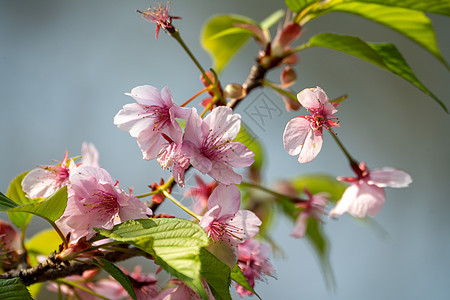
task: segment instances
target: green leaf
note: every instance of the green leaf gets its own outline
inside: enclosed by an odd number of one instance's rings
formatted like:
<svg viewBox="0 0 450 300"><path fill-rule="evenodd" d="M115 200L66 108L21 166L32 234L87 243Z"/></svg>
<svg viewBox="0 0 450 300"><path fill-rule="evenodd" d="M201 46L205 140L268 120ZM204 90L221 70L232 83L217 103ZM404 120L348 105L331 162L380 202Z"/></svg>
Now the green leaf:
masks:
<svg viewBox="0 0 450 300"><path fill-rule="evenodd" d="M8 188L6 196L8 197L16 203L20 205L24 205L26 204L39 202L41 199L34 200L27 197L23 191L21 183L23 179L29 172L24 172L12 180ZM22 229L25 229L29 223L33 215L26 213L12 212L8 212L9 217L12 223L16 226Z"/></svg>
<svg viewBox="0 0 450 300"><path fill-rule="evenodd" d="M47 256L54 251L57 251L61 242L60 238L56 231L52 229L45 229L35 234L30 240L26 242L26 247L28 254L41 255Z"/></svg>
<svg viewBox="0 0 450 300"><path fill-rule="evenodd" d="M283 9L279 9L281 10L276 11L269 16L260 23L260 26L263 30L268 29L281 19L285 14L284 10Z"/></svg>
<svg viewBox="0 0 450 300"><path fill-rule="evenodd" d="M430 19L422 12L404 8L388 6L370 3L350 2L344 2L344 3L330 6L329 8L319 12L319 14L323 14L335 11L355 14L386 26L404 35L423 47L437 58L448 68L448 66L441 54L438 47L435 34Z"/></svg>
<svg viewBox="0 0 450 300"><path fill-rule="evenodd" d="M241 122L241 127L239 132L235 139L234 138L233 142L239 142L243 144L250 150L254 153L255 153L254 160L255 160L251 167L253 167L257 169L261 169L263 165L264 159L264 153L263 148L261 144L257 139L255 135L251 132L243 122Z"/></svg>
<svg viewBox="0 0 450 300"><path fill-rule="evenodd" d="M17 278L5 279L1 279L0 282L0 299L5 300L26 300L33 299L29 293L29 292L26 287L18 277Z"/></svg>
<svg viewBox="0 0 450 300"><path fill-rule="evenodd" d="M5 211L12 208L18 207L19 205L10 199L2 193L0 191L0 211Z"/></svg>
<svg viewBox="0 0 450 300"><path fill-rule="evenodd" d="M310 5L317 2L319 2L322 0L285 0L285 2L288 8L292 11L297 13L301 11Z"/></svg>
<svg viewBox="0 0 450 300"><path fill-rule="evenodd" d="M42 202L29 204L8 209L8 212L25 212L33 214L43 218L48 221L53 223L60 218L66 208L68 195L67 194L67 186L64 186L52 195Z"/></svg>
<svg viewBox="0 0 450 300"><path fill-rule="evenodd" d="M132 220L117 225L111 230L95 229L102 235L118 241L132 244L153 256L157 264L159 265L171 274L184 282L191 288L206 299L206 295L200 278L201 266L200 252L202 248L208 245L209 240L203 228L191 221L175 218L156 218L158 219Z"/></svg>
<svg viewBox="0 0 450 300"><path fill-rule="evenodd" d="M29 286L28 287L29 293L30 293L32 298L35 299L37 298L43 285L43 283L36 283Z"/></svg>
<svg viewBox="0 0 450 300"><path fill-rule="evenodd" d="M230 268L207 250L203 247L201 250L201 276L205 279L208 284L215 299L220 300L222 299L227 300L227 299L232 300L229 289L230 283Z"/></svg>
<svg viewBox="0 0 450 300"><path fill-rule="evenodd" d="M325 281L329 290L335 290L335 280L333 272L331 266L329 258L329 242L322 230L323 225L315 218L308 218L307 228L306 233L306 238L313 248L318 256Z"/></svg>
<svg viewBox="0 0 450 300"><path fill-rule="evenodd" d="M312 174L308 175L304 175L290 179L292 186L296 189L298 193L303 193L305 187L313 194L324 192L329 194L329 199L334 202L336 202L341 198L343 193L347 187L347 185L337 180L333 177L327 175L317 174Z"/></svg>
<svg viewBox="0 0 450 300"><path fill-rule="evenodd" d="M99 263L93 263L103 269L117 281L121 284L123 288L127 291L131 298L137 300L137 298L129 277L122 272L122 270L112 263L107 260L100 258L98 258Z"/></svg>
<svg viewBox="0 0 450 300"><path fill-rule="evenodd" d="M373 3L394 7L399 7L426 12L440 14L450 16L450 5L448 0L356 0L356 2ZM345 2L354 2L354 0L345 0Z"/></svg>
<svg viewBox="0 0 450 300"><path fill-rule="evenodd" d="M242 271L238 265L236 265L231 272L231 279L242 286L247 290L251 292L256 295L259 299L262 299L255 291L248 282Z"/></svg>
<svg viewBox="0 0 450 300"><path fill-rule="evenodd" d="M250 31L240 28L234 27L235 24L250 24L257 25L256 22L246 17L237 15L219 15L211 18L207 22L203 27L201 38L201 42L204 48L208 51L214 62L214 68L218 73L224 68L229 61L240 49L252 35Z"/></svg>
<svg viewBox="0 0 450 300"><path fill-rule="evenodd" d="M308 47L325 47L346 53L367 61L374 64L399 76L411 83L423 92L430 96L448 113L448 111L444 103L440 100L420 82L395 46L391 44L373 44L367 43L356 37L329 33L322 33L311 38L308 43Z"/></svg>

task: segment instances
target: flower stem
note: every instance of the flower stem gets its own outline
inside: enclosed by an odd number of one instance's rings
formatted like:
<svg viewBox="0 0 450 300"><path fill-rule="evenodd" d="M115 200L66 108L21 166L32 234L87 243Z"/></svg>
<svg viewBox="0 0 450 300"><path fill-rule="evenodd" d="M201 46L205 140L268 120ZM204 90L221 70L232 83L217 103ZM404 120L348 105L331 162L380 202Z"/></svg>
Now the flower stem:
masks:
<svg viewBox="0 0 450 300"><path fill-rule="evenodd" d="M207 87L203 89L197 93L181 105L180 106L180 107L184 107L197 97L208 90L208 87Z"/></svg>
<svg viewBox="0 0 450 300"><path fill-rule="evenodd" d="M276 85L269 81L265 80L263 80L263 85L271 88L277 92L288 97L289 98L295 101L298 101L297 97L291 93L276 86Z"/></svg>
<svg viewBox="0 0 450 300"><path fill-rule="evenodd" d="M279 193L264 187L259 185L254 184L247 182L242 181L240 185L252 188L258 189L274 196L280 198L282 198L290 200L295 198L290 196L282 194Z"/></svg>
<svg viewBox="0 0 450 300"><path fill-rule="evenodd" d="M165 190L162 190L162 193L169 199L183 210L187 213L194 217L195 218L199 221L200 221L201 217L190 210L183 205L177 200L169 193Z"/></svg>
<svg viewBox="0 0 450 300"><path fill-rule="evenodd" d="M168 181L161 186L156 190L148 193L136 196L138 199L143 198L157 194L171 186L174 180L173 176L171 176Z"/></svg>
<svg viewBox="0 0 450 300"><path fill-rule="evenodd" d="M65 236L62 232L58 227L55 222L53 222L47 219L47 220L52 226L57 233L60 237L63 242L64 248L65 249L69 248L68 247L68 241L67 241Z"/></svg>
<svg viewBox="0 0 450 300"><path fill-rule="evenodd" d="M178 30L174 30L173 32L169 32L169 33L181 46L186 52L191 59L200 71L205 79L212 88L216 96L222 102L224 102L224 100L216 84L215 85L207 75L204 69L196 58L182 39Z"/></svg>
<svg viewBox="0 0 450 300"><path fill-rule="evenodd" d="M349 161L350 165L358 165L357 161L354 159L346 149L337 136L337 134L330 130L329 129L330 133L334 139L345 155Z"/></svg>

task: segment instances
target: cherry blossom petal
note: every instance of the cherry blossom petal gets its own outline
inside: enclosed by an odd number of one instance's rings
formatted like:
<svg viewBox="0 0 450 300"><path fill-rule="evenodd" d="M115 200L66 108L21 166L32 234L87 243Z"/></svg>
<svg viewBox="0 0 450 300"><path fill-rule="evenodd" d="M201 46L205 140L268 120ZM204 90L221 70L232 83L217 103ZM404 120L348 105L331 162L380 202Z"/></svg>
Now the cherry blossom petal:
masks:
<svg viewBox="0 0 450 300"><path fill-rule="evenodd" d="M204 120L205 123L208 124L211 131L221 137L222 140L226 140L230 141L234 139L237 135L240 129L241 117L239 114L232 114L232 109L226 106L222 106L214 109Z"/></svg>
<svg viewBox="0 0 450 300"><path fill-rule="evenodd" d="M209 251L213 254L220 260L224 263L228 265L231 269L233 269L237 262L238 258L238 247L236 243L231 240L226 243L212 241L207 247L208 251Z"/></svg>
<svg viewBox="0 0 450 300"><path fill-rule="evenodd" d="M380 169L376 169L370 172L369 178L367 182L371 184L375 185L379 187L387 187L400 188L409 186L412 181L411 176L405 172L400 170L388 167Z"/></svg>
<svg viewBox="0 0 450 300"><path fill-rule="evenodd" d="M39 168L31 171L25 176L22 182L22 187L28 198L35 199L48 197L58 190L60 188L55 183L56 179L50 171L43 169Z"/></svg>
<svg viewBox="0 0 450 300"><path fill-rule="evenodd" d="M223 216L232 215L236 214L238 212L240 205L240 201L241 195L239 189L235 185L231 185L227 186L223 184L220 184L214 189L209 198L208 203L208 210L217 205L220 205L221 209L220 213L217 217L219 218Z"/></svg>
<svg viewBox="0 0 450 300"><path fill-rule="evenodd" d="M82 155L82 164L94 167L100 167L98 162L99 158L99 154L97 150L93 144L91 143L85 143L85 141L82 145L81 151Z"/></svg>
<svg viewBox="0 0 450 300"><path fill-rule="evenodd" d="M154 119L150 118L146 118L141 115L143 113L144 109L142 105L137 103L125 104L122 109L118 112L114 118L114 124L120 129L124 131L128 131L132 137L136 137L144 130L148 128L152 128L153 130Z"/></svg>
<svg viewBox="0 0 450 300"><path fill-rule="evenodd" d="M147 160L151 160L156 158L163 147L162 145L168 142L160 135L151 128L149 128L141 132L141 133L137 138L137 142L143 154L143 159Z"/></svg>
<svg viewBox="0 0 450 300"><path fill-rule="evenodd" d="M293 155L298 155L302 148L309 131L311 130L309 121L301 117L297 117L289 121L285 129L283 136L283 141L284 147L288 153L288 154Z"/></svg>
<svg viewBox="0 0 450 300"><path fill-rule="evenodd" d="M149 106L155 105L160 106L163 101L165 101L161 95L160 91L156 88L152 86L148 85L142 85L144 86L139 86L132 89L130 93L124 93L129 96L130 96L134 99L135 99L137 103Z"/></svg>
<svg viewBox="0 0 450 300"><path fill-rule="evenodd" d="M296 238L303 238L305 235L307 226L308 214L303 211L302 211L296 221L295 226L291 234L291 236L295 237Z"/></svg>
<svg viewBox="0 0 450 300"><path fill-rule="evenodd" d="M202 173L206 174L211 171L211 169L213 165L211 161L200 152L198 148L193 145L193 144L186 140L186 141L183 142L181 150L183 154L184 155L188 156L191 164L198 170Z"/></svg>
<svg viewBox="0 0 450 300"><path fill-rule="evenodd" d="M235 215L228 223L233 226L243 230L237 230L233 231L233 235L237 243L241 243L254 237L259 231L259 227L262 223L260 219L251 211L247 210L239 210Z"/></svg>
<svg viewBox="0 0 450 300"><path fill-rule="evenodd" d="M310 130L304 142L304 144L299 155L298 160L301 163L307 163L311 161L317 156L321 149L323 141L323 135L321 131L319 130Z"/></svg>
<svg viewBox="0 0 450 300"><path fill-rule="evenodd" d="M297 94L297 98L301 105L307 109L319 109L320 107L320 103L318 99L318 97L314 90L316 89L312 88L308 88L303 90Z"/></svg>
<svg viewBox="0 0 450 300"><path fill-rule="evenodd" d="M219 182L227 185L232 184L240 184L242 181L242 176L235 172L232 167L227 164L216 162L212 162L212 165L210 170L207 174Z"/></svg>
<svg viewBox="0 0 450 300"><path fill-rule="evenodd" d="M244 145L244 144L236 142L230 142L228 148L225 152L226 162L236 168L240 168L247 167L253 164L254 162L254 158L253 158L255 154Z"/></svg>

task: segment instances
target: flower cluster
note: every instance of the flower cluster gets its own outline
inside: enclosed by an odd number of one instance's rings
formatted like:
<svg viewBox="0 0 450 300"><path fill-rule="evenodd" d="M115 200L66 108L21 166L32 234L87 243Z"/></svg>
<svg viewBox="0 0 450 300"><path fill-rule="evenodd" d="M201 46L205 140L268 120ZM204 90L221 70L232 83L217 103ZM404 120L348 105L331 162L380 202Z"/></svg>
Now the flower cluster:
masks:
<svg viewBox="0 0 450 300"><path fill-rule="evenodd" d="M243 178L232 169L250 166L254 161L254 154L241 143L233 142L240 129L241 118L239 114L233 114L231 108L225 107L216 107L204 120L199 116L195 108L190 109L179 107L173 102L170 92L166 86L160 93L156 88L147 85L134 88L129 95L133 97L137 103L127 104L117 114L114 119L114 123L121 129L129 132L131 136L136 138L145 160L156 159L163 168L172 168L174 179L182 188L185 184L184 177L186 169L191 165L203 174L207 174L219 182L225 184L239 184ZM176 119L187 119L184 133Z"/></svg>

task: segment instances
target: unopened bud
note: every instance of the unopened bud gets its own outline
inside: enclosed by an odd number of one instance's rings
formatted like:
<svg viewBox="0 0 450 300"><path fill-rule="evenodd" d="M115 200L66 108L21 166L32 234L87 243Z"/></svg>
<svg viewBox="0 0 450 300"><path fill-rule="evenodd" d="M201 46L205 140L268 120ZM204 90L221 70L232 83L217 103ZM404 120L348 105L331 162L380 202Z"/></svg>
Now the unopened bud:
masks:
<svg viewBox="0 0 450 300"><path fill-rule="evenodd" d="M280 75L280 79L282 84L282 88L287 88L294 84L297 78L295 70L290 67L291 66L286 66L283 70Z"/></svg>
<svg viewBox="0 0 450 300"><path fill-rule="evenodd" d="M241 99L245 97L246 97L247 93L245 89L239 84L228 84L225 88L225 92L224 94L226 98L237 99Z"/></svg>

